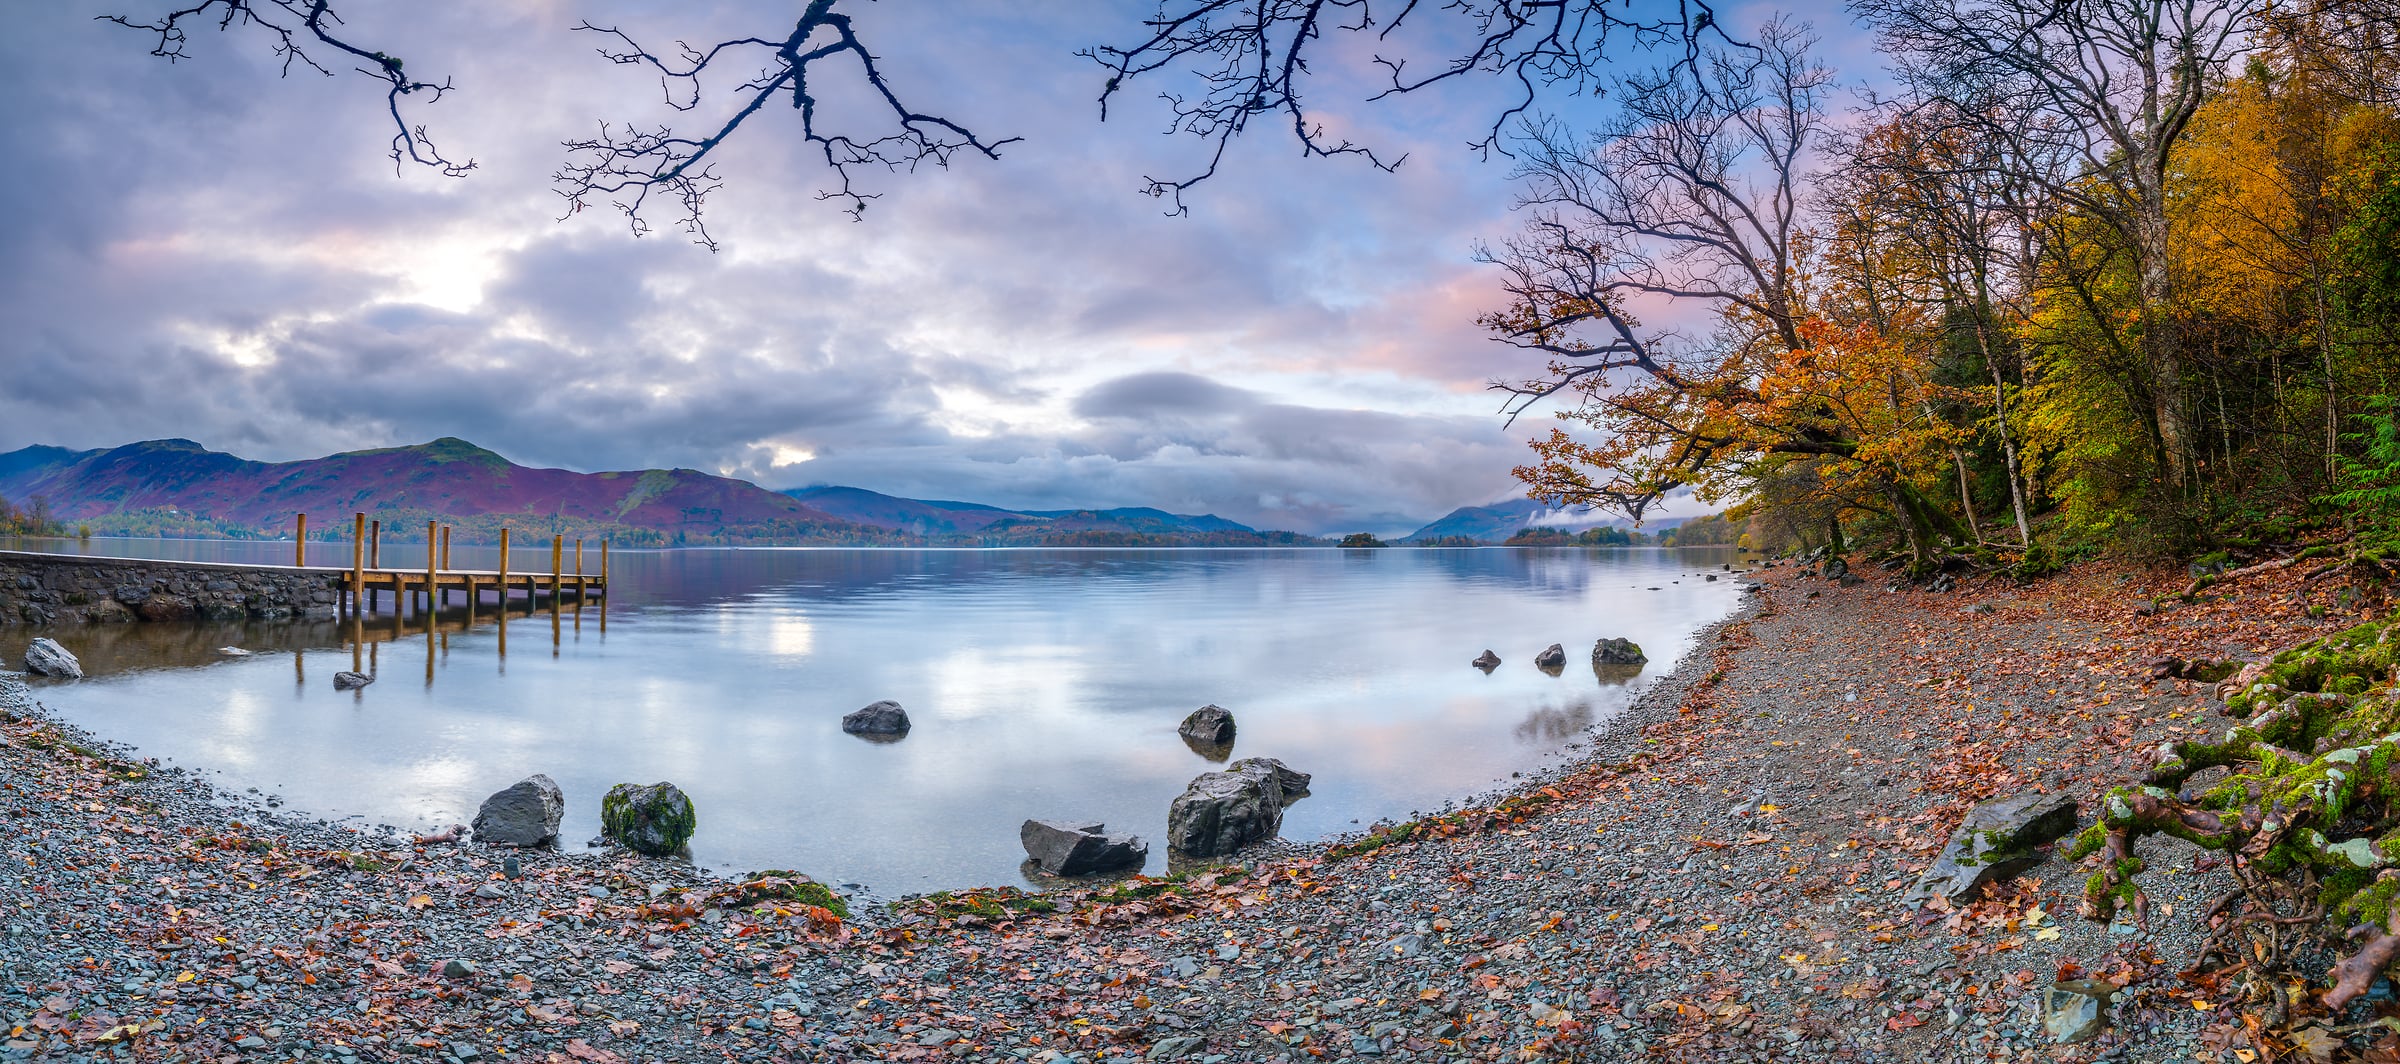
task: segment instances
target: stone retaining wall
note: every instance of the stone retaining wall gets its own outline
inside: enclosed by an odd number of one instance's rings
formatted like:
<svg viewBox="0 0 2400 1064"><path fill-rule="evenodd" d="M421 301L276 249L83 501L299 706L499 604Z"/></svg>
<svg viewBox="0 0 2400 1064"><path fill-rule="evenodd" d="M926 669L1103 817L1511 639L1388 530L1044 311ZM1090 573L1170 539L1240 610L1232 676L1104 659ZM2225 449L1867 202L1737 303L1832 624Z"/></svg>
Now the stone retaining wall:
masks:
<svg viewBox="0 0 2400 1064"><path fill-rule="evenodd" d="M334 618L347 571L53 555L0 551L0 626L198 620L324 620Z"/></svg>

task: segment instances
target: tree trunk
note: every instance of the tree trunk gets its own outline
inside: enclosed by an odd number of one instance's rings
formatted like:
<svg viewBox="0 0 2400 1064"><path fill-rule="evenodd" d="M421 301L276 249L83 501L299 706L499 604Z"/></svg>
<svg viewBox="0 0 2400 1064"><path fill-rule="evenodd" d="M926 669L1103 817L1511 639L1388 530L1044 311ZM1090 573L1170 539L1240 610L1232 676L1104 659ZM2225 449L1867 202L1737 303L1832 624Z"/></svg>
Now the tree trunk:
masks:
<svg viewBox="0 0 2400 1064"><path fill-rule="evenodd" d="M2031 542L2025 495L2021 487L2017 456L2008 422L2004 381L1993 355L1988 336L1989 297L1983 291L1983 283L1980 274L1977 279L1979 303L1975 331L1979 348L1995 383L1995 421L2003 448L2005 470L2009 484L2015 520L2020 533L2020 545L2030 547Z"/></svg>
<svg viewBox="0 0 2400 1064"><path fill-rule="evenodd" d="M2180 494L2188 491L2195 462L2194 443L2184 386L2184 367L2179 323L2174 306L2167 219L2162 195L2157 203L2142 205L2140 244L2140 285L2143 344L2153 378L2151 391L2157 427L2170 481Z"/></svg>
<svg viewBox="0 0 2400 1064"><path fill-rule="evenodd" d="M1969 531L1979 546L1983 541L1976 512L1975 503L1970 490L1970 482L1963 456L1958 449L1952 447L1951 451L1958 478L1962 509L1967 519Z"/></svg>

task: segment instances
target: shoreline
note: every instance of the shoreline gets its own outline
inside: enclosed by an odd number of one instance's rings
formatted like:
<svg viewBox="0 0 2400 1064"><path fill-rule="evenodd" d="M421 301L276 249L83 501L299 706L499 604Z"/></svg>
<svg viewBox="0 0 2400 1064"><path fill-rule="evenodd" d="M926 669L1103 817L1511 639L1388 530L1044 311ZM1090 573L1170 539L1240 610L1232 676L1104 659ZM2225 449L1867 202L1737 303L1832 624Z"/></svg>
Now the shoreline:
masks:
<svg viewBox="0 0 2400 1064"><path fill-rule="evenodd" d="M413 837L408 828L384 822L363 823L366 813L330 820L284 805L264 790L237 793L215 782L206 766L168 764L128 742L99 734L40 704L40 694L54 685L29 685L24 674L0 671L0 718L21 717L57 735L64 742L125 764L142 766L152 787L167 787L229 819L290 834L338 833L328 840L400 846ZM1697 628L1686 651L1662 672L1644 677L1641 691L1619 713L1587 727L1544 762L1497 786L1465 793L1436 810L1414 811L1413 816L1431 816L1459 808L1498 804L1586 768L1606 742L1638 740L1640 727L1668 719L1689 682L1682 669L1712 647L1719 635L1756 611L1756 596L1744 593L1727 616ZM1251 863L1310 854L1355 841L1373 832L1372 826L1302 841L1276 836L1245 849L1236 863ZM934 894L1023 888L1013 882L887 895L870 890L852 896L875 903L869 913ZM563 844L538 851L561 861L607 863L617 853L605 847L571 847ZM682 862L678 867L703 881L736 882L753 873L710 868ZM1042 884L1043 892L1105 892L1110 882L1078 880ZM11 703L11 686L28 696L24 703ZM1736 574L1735 584L1745 585L1744 574Z"/></svg>
<svg viewBox="0 0 2400 1064"><path fill-rule="evenodd" d="M31 829L0 841L0 912L0 1006L23 1019L0 1044L7 1060L96 1053L186 1059L689 1061L721 1059L1034 1061L1391 1059L2200 1060L2202 1029L2220 1021L2173 978L2198 935L2169 909L2144 929L2084 925L2070 915L2086 871L2053 858L1983 900L1924 915L1896 903L1972 801L2044 789L2092 800L2163 736L2208 724L2204 691L2142 672L2151 653L2249 651L2345 625L2294 614L2272 573L2211 602L2137 618L2132 602L2171 587L2169 576L2090 567L2023 590L1980 581L1944 596L1837 587L1780 567L1573 756L1362 848L1366 835L1245 853L1246 868L1031 896L1010 889L952 892L843 920L776 885L707 880L680 866L603 856L526 854L517 880L483 847L365 847L356 829L217 804L214 790L144 765L88 759L56 725L18 716L0 726L0 814ZM2065 960L2123 983L2112 1026L2098 1041L2053 1048L2040 1036L2039 992ZM2183 844L2145 844L2162 902L2197 907L2225 878Z"/></svg>

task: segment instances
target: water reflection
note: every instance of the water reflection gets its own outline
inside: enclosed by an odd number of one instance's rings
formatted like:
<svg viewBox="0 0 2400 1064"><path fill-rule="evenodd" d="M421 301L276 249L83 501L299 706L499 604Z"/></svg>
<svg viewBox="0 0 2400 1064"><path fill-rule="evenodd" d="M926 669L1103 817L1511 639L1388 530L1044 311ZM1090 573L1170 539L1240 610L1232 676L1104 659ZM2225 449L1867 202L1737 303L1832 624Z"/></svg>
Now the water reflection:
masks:
<svg viewBox="0 0 2400 1064"><path fill-rule="evenodd" d="M1231 759L1234 742L1216 743L1192 736L1179 733L1179 737L1192 752L1206 761L1214 763L1225 763Z"/></svg>
<svg viewBox="0 0 2400 1064"><path fill-rule="evenodd" d="M1546 645L1632 637L1663 663L1737 600L1738 583L1674 579L1730 554L1575 550L1217 551L898 551L722 550L614 553L614 595L579 609L459 601L423 614L380 614L326 623L135 625L51 631L82 656L94 680L41 693L54 710L151 754L226 772L227 782L281 791L291 807L421 830L470 821L481 798L539 770L558 780L568 797L567 839L596 835L598 795L616 783L672 780L692 795L702 817L694 857L716 868L793 868L886 893L1017 880L1024 818L1101 820L1150 839L1153 872L1165 869L1164 810L1189 779L1234 755L1181 742L1176 726L1194 705L1223 704L1241 721L1241 756L1273 756L1316 776L1315 799L1288 810L1284 834L1304 840L1442 805L1534 766L1638 694L1637 675L1524 667ZM881 698L904 703L917 724L902 744L860 743L838 729L841 715ZM210 561L285 543L162 546ZM454 543L453 566L496 568L488 549ZM379 677L360 691L333 692L330 675L345 668ZM0 627L0 656L13 661L32 631ZM1510 663L1488 674L1463 665L1488 646ZM386 565L408 548L386 543Z"/></svg>
<svg viewBox="0 0 2400 1064"><path fill-rule="evenodd" d="M1624 686L1633 682L1646 669L1645 665L1612 665L1595 662L1592 667L1595 678L1603 686Z"/></svg>
<svg viewBox="0 0 2400 1064"><path fill-rule="evenodd" d="M1591 703L1580 701L1564 707L1542 707L1534 710L1515 726L1513 733L1517 741L1555 744L1571 738L1592 726L1595 720Z"/></svg>

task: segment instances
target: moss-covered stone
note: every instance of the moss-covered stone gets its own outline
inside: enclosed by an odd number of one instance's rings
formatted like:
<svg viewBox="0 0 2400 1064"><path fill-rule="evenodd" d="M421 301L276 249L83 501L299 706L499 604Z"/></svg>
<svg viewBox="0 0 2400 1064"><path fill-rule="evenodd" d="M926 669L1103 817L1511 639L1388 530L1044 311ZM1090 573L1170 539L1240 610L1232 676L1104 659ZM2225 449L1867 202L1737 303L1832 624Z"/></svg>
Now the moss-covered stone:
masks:
<svg viewBox="0 0 2400 1064"><path fill-rule="evenodd" d="M765 870L745 876L740 883L724 889L719 896L725 904L738 908L746 908L784 903L823 909L842 919L850 918L850 910L845 899L824 885L799 872L784 870Z"/></svg>
<svg viewBox="0 0 2400 1064"><path fill-rule="evenodd" d="M602 796L603 835L645 855L668 856L683 850L696 830L696 812L690 798L672 783L663 782L646 786L619 783Z"/></svg>

